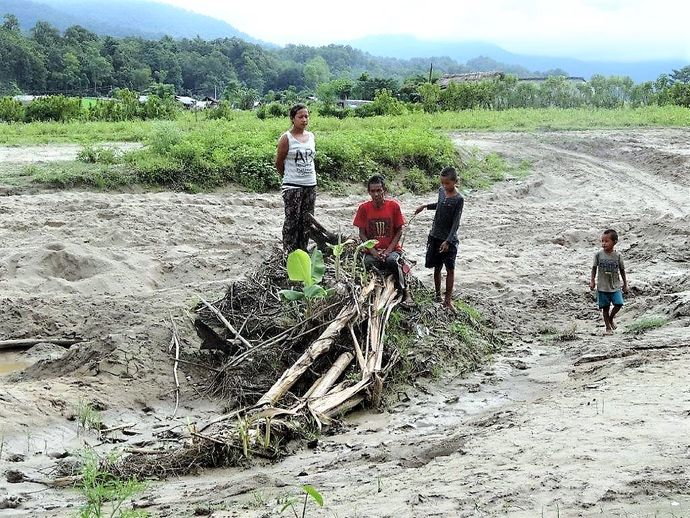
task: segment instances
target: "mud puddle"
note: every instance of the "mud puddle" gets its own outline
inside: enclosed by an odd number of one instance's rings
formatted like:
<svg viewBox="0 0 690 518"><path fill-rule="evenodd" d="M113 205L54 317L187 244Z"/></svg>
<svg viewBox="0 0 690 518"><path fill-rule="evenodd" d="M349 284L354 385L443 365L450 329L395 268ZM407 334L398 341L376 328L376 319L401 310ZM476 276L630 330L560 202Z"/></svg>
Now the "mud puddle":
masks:
<svg viewBox="0 0 690 518"><path fill-rule="evenodd" d="M20 371L30 365L30 362L23 357L21 351L0 351L0 376L6 375L15 372Z"/></svg>

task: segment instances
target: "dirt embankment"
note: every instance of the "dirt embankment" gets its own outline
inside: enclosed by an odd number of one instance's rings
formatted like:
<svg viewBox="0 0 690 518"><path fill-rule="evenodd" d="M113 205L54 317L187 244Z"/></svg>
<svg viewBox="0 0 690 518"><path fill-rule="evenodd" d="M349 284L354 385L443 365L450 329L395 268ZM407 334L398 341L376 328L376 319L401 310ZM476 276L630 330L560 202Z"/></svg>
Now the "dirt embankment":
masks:
<svg viewBox="0 0 690 518"><path fill-rule="evenodd" d="M457 144L497 152L511 160L529 160L533 174L468 196L461 229L457 290L491 318L510 345L483 370L466 378L449 377L405 391L387 412L357 414L341 434L322 437L316 450L299 451L280 463L243 470L210 471L196 477L151 484L137 502L157 516L190 516L196 509L214 511L216 516L265 516L277 509L277 501L303 483L313 484L324 494L327 508L314 516L682 516L690 514L690 274L690 130L640 130L526 134L458 134ZM76 424L65 419L81 401L97 401L108 426L137 420L142 445L153 426L169 426L173 386L168 348L168 314L183 315L196 294L220 294L228 280L239 277L278 242L283 208L279 195L217 194L113 194L62 192L0 198L0 338L77 335L88 339L58 360L31 366L24 374L0 377L0 417L5 446L0 469L40 470L50 464L47 454L96 443L94 436L76 434ZM600 232L609 226L618 229L632 291L620 316L618 334L606 337L586 282ZM31 483L8 484L2 479L0 493L25 494L23 505L11 511L18 516L67 516L80 501L74 492L48 490ZM359 198L319 196L318 217L332 227L348 227ZM419 276L431 280L421 265L431 214L425 213L414 221L405 243ZM204 420L222 405L199 397L189 381L183 380L182 420ZM668 324L637 336L622 332L633 323L650 316L666 318ZM428 196L401 198L407 215ZM191 329L185 328L186 347L196 347ZM24 462L7 463L10 452L26 456Z"/></svg>

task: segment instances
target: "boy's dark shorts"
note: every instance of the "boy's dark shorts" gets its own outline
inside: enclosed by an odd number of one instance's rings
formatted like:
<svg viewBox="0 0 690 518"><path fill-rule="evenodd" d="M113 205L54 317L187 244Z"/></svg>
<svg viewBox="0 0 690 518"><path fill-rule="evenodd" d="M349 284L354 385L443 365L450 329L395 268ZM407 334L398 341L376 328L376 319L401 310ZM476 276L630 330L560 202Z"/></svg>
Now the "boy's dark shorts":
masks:
<svg viewBox="0 0 690 518"><path fill-rule="evenodd" d="M434 268L442 266L446 266L446 270L454 270L457 252L457 247L454 243L449 243L448 251L444 253L439 252L439 249L444 240L429 236L428 238L425 263L425 267L430 268Z"/></svg>

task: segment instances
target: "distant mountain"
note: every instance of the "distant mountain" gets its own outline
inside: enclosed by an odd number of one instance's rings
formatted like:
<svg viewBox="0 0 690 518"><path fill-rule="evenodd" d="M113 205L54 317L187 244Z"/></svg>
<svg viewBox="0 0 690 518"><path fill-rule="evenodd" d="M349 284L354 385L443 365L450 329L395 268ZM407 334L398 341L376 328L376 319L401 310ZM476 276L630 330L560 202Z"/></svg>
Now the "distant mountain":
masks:
<svg viewBox="0 0 690 518"><path fill-rule="evenodd" d="M403 59L441 57L448 57L462 63L473 60L479 56L487 57L503 64L521 67L533 71L542 71L561 69L573 76L581 76L589 79L593 74L629 76L637 82L656 79L661 73L669 73L673 69L678 69L690 63L679 60L663 60L636 62L588 61L564 57L553 57L526 55L512 53L494 44L482 42L451 42L420 40L412 36L400 35L387 35L383 36L371 36L343 43L377 56L393 57Z"/></svg>
<svg viewBox="0 0 690 518"><path fill-rule="evenodd" d="M111 0L107 2L92 0L42 0L38 1L20 0L0 0L0 16L10 12L17 16L23 29L27 30L34 26L37 21L45 21L62 30L72 25L80 25L98 34L118 37L133 36L156 39L166 35L176 38L194 38L198 36L207 40L236 37L252 43L265 44L238 30L226 22L207 16L191 12L177 7L145 0Z"/></svg>

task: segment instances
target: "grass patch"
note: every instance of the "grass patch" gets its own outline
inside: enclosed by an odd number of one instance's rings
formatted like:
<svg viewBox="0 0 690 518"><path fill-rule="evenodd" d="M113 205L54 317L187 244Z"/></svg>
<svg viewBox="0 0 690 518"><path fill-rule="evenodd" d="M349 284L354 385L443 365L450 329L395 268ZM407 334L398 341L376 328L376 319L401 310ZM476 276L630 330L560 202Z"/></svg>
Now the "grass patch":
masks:
<svg viewBox="0 0 690 518"><path fill-rule="evenodd" d="M639 319L634 322L626 327L625 333L634 334L641 334L652 329L658 328L663 326L668 323L668 319L664 317L660 316L651 316Z"/></svg>
<svg viewBox="0 0 690 518"><path fill-rule="evenodd" d="M128 142L142 142L151 132L156 121L125 121L123 122L50 122L16 123L10 124L0 123L0 145L11 146L23 146L60 143L93 143L109 141Z"/></svg>
<svg viewBox="0 0 690 518"><path fill-rule="evenodd" d="M77 423L80 428L84 430L93 430L100 431L102 427L102 418L100 412L93 407L90 403L80 401L77 411Z"/></svg>
<svg viewBox="0 0 690 518"><path fill-rule="evenodd" d="M77 156L77 160L86 163L114 164L118 162L118 157L115 151L109 148L89 145L85 145Z"/></svg>
<svg viewBox="0 0 690 518"><path fill-rule="evenodd" d="M388 342L399 354L400 362L393 372L394 379L389 394L395 394L398 387L409 385L420 376L437 377L448 371L463 373L473 370L488 360L493 352L500 348L500 341L486 324L479 311L464 301L453 302L458 314L453 316L433 302L433 291L419 286L414 293L416 307L410 311L394 310L389 320L386 334Z"/></svg>
<svg viewBox="0 0 690 518"><path fill-rule="evenodd" d="M690 109L671 105L636 108L610 109L513 109L500 111L488 110L473 110L427 114L418 112L397 116L386 116L340 119L312 114L311 129L317 133L317 145L321 145L320 134L341 132L366 134L369 130L377 130L385 135L392 130L411 128L446 131L470 130L475 131L517 131L615 129L637 127L690 127ZM99 122L47 122L0 124L0 145L27 145L51 143L90 143L108 141L136 141L143 142L161 122L150 121ZM271 132L273 147L280 133L288 129L289 120L280 118L270 118L260 121L254 112L233 112L233 120L210 120L207 114L183 113L169 123L184 132L209 126L234 130L239 133L261 129Z"/></svg>
<svg viewBox="0 0 690 518"><path fill-rule="evenodd" d="M139 183L137 175L124 164L112 165L95 164L79 162L58 162L60 163L47 164L39 166L32 165L24 169L23 176L28 177L34 182L57 188L64 188L87 187L103 190L119 188Z"/></svg>
<svg viewBox="0 0 690 518"><path fill-rule="evenodd" d="M83 456L83 463L80 482L78 489L86 499L86 504L80 508L78 516L84 518L118 517L123 518L144 518L150 516L149 512L123 508L125 501L144 490L145 485L135 479L123 480L101 469L101 461L93 451L86 451ZM110 458L106 463L112 464L117 460Z"/></svg>

